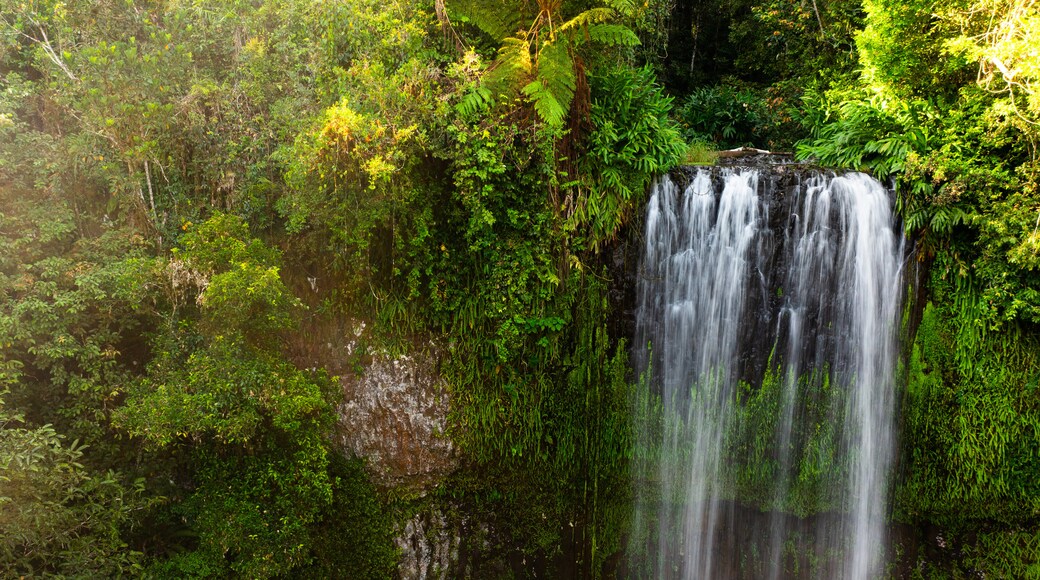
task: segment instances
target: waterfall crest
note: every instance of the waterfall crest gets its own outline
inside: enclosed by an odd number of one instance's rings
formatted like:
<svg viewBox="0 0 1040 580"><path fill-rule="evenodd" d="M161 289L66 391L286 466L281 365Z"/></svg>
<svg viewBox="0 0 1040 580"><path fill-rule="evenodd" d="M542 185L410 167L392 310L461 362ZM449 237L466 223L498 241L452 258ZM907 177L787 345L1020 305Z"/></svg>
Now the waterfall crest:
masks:
<svg viewBox="0 0 1040 580"><path fill-rule="evenodd" d="M643 553L642 574L660 578L786 578L790 577L871 578L881 573L889 474L894 455L894 373L900 294L900 239L895 230L890 195L882 185L864 174L830 175L817 172L780 188L773 173L756 169L701 169L683 189L666 176L656 181L646 211L645 241L639 270L635 365L649 377L649 395L657 402L638 412L642 456L652 458L637 468L636 545Z"/></svg>

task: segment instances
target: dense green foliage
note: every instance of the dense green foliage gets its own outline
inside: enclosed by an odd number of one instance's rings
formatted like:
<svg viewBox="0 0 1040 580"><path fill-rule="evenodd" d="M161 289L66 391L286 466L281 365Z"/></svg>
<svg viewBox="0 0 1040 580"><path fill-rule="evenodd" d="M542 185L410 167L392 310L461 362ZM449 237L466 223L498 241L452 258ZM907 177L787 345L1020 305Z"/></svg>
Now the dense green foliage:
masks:
<svg viewBox="0 0 1040 580"><path fill-rule="evenodd" d="M4 532L0 542L0 556L8 572L26 575L49 571L67 575L123 576L140 572L142 554L129 548L122 538L123 528L133 520L133 513L146 507L140 496L144 484L140 481L130 488L121 484L113 472L92 474L79 462L86 447L76 442L67 445L49 424L31 429L17 426L24 421L23 417L10 415L0 406L0 481L3 485L0 497L0 518Z"/></svg>
<svg viewBox="0 0 1040 580"><path fill-rule="evenodd" d="M923 1L864 0L552 1L547 2L318 0L0 1L0 419L0 569L11 574L190 577L387 577L396 563L395 528L416 506L443 505L489 525L479 550L485 560L600 576L628 533L631 461L661 461L636 443L629 418L634 388L622 337L609 335L613 283L606 253L635 219L650 180L699 151L747 145L796 151L823 164L867 170L896 184L898 209L927 276L907 314L901 464L894 518L913 527L940 526L960 550L956 565L919 564L934 575L1020 577L1036 573L1040 495L1038 369L1040 353L1040 100L1039 17L1033 0ZM431 339L445 349L441 369L452 400L449 429L463 466L426 497L372 487L361 460L341 457L329 442L341 391L335 377L292 356L302 318L368 324L358 368L369 352L400 353ZM825 409L811 409L795 444L824 463L801 462L787 498L768 497L766 483L779 475L770 451L781 380L772 372L764 384L743 386L743 414L729 444L735 456L732 498L804 516L836 507L817 484L843 468L829 446ZM635 412L652 417L656 410L643 385ZM802 376L799 388L827 391L831 385Z"/></svg>
<svg viewBox="0 0 1040 580"><path fill-rule="evenodd" d="M0 111L0 335L4 388L2 509L5 527L3 569L41 574L147 574L162 577L267 577L288 575L386 577L397 561L391 530L417 499L371 488L360 460L339 458L328 440L341 389L322 369L303 370L288 349L302 316L367 322L372 330L365 347L400 352L424 336L448 346L443 368L452 395L451 430L466 466L433 496L484 518L493 531L485 559L517 554L550 565L567 543L582 574L597 575L620 546L626 518L629 440L627 359L624 343L608 336L605 273L599 253L632 218L652 177L678 163L686 148L669 116L671 104L647 69L634 68L628 57L662 7L629 3L343 2L201 2L3 3ZM323 280L317 296L299 294L305 278Z"/></svg>
<svg viewBox="0 0 1040 580"><path fill-rule="evenodd" d="M704 142L723 148L780 143L782 138L777 134L779 124L775 114L756 91L749 89L739 89L725 84L712 87L702 87L692 90L676 113L683 126L685 139L692 142Z"/></svg>

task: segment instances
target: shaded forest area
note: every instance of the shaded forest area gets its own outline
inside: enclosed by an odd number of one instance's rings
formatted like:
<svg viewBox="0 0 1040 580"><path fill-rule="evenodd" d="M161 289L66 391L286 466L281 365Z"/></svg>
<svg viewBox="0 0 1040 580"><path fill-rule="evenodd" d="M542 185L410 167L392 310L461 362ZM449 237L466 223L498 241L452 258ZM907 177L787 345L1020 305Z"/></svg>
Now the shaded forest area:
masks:
<svg viewBox="0 0 1040 580"><path fill-rule="evenodd" d="M631 401L640 384L629 368L628 347L611 320L611 250L638 218L651 179L683 163L710 163L716 150L743 145L790 151L825 166L864 170L893 185L919 274L906 311L899 469L893 492L893 522L911 530L895 549L892 575L925 578L1040 576L1040 92L1040 12L1034 0L649 0L501 2L481 1L1 0L0 13L0 571L25 576L292 577L386 578L398 568L401 521L432 505L479 525L464 558L473 577L552 575L596 577L618 573L630 516ZM375 485L365 464L331 442L344 392L335 372L308 364L314 329L332 320L367 327L341 366L361 372L375 356L408 354L433 341L451 402L446 434L457 448L458 468L423 491Z"/></svg>

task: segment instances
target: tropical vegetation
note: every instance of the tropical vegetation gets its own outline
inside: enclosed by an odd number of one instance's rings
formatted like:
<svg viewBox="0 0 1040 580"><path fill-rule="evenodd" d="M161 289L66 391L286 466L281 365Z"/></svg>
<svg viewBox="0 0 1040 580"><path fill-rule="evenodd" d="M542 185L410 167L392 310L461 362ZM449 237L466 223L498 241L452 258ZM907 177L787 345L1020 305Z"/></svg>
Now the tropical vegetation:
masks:
<svg viewBox="0 0 1040 580"><path fill-rule="evenodd" d="M623 246L637 231L646 191L653 178L707 151L745 145L791 152L822 165L868 171L893 186L904 230L915 247L905 315L900 466L892 520L909 528L895 573L925 578L1040 576L1040 117L1040 10L1034 0L648 0L420 0L197 0L0 0L0 560L0 575L94 577L389 577L398 566L401 522L431 503L463 520L488 524L469 557L472 575L617 575L630 521L631 401L643 388L629 366L623 311ZM374 486L363 458L345 456L331 440L343 394L339 378L297 356L306 324L332 320L366 323L366 352L401 354L433 340L443 351L439 368L451 395L448 433L462 458L455 472L426 493ZM936 528L957 548L930 560Z"/></svg>

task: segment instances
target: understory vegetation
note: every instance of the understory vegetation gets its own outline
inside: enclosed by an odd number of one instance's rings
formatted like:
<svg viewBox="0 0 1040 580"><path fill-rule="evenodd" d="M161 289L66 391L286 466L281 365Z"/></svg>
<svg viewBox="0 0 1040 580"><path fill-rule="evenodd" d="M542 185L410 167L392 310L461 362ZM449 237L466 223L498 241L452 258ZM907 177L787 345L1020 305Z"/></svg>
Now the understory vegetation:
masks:
<svg viewBox="0 0 1040 580"><path fill-rule="evenodd" d="M892 520L920 531L899 548L898 575L923 578L1040 577L1040 55L1040 12L1034 0L920 1L649 0L488 1L0 0L0 573L28 577L391 577L402 555L394 539L415 511L436 503L457 519L486 524L465 554L475 575L614 575L629 531L635 439L631 402L647 394L630 367L622 313L623 247L636 230L651 179L686 162L710 162L716 150L745 145L790 152L828 166L868 171L893 185L918 277L905 317L900 465ZM331 320L365 323L368 350L396 355L431 340L445 351L439 366L451 399L447 433L460 459L456 471L423 494L375 486L363 458L344 456L331 440L343 394L341 379L293 354L304 323ZM749 406L740 445L756 458L755 421L775 403L769 385L745 385ZM831 507L810 481L781 508L801 516ZM767 473L753 471L751 462L733 491L753 503ZM934 528L953 546L936 559Z"/></svg>

